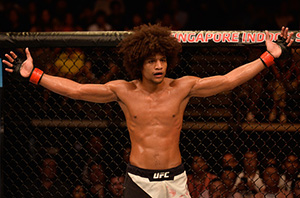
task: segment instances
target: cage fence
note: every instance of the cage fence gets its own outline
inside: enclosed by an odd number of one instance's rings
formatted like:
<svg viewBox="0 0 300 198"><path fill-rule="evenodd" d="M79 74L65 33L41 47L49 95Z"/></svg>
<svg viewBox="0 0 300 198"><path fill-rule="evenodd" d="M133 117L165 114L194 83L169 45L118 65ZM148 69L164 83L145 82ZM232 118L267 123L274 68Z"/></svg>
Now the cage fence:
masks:
<svg viewBox="0 0 300 198"><path fill-rule="evenodd" d="M43 87L30 84L27 79L20 80L7 73L4 73L2 104L2 114L4 122L2 157L3 197L72 197L82 189L89 198L98 193L103 197L112 197L110 179L124 175L130 149L130 142L124 115L116 102L100 104L70 99L49 91ZM263 71L250 81L230 91L205 98L192 98L185 111L180 144L183 161L188 175L196 175L195 164L200 164L199 157L207 166L201 165L201 169L219 177L227 170L229 162L225 156L231 153L237 163L234 172L238 175L243 170L247 152L251 151L255 153L257 158L256 170L261 171L271 164L275 164L282 179L289 170L283 165L294 156L296 160L292 166L296 174L299 169L299 131L300 127L299 88L300 46L296 42L292 48L292 57L285 61L280 61L270 68ZM96 84L118 79L130 80L122 65L122 59L117 52L116 44L128 33L124 32L93 33L42 33L5 34L0 41L1 58L11 50L16 52L19 57L25 58L24 48L29 47L35 66L49 74L68 78L81 83L91 83ZM243 43L243 37L237 41L225 39L203 42L183 42L183 48L178 65L167 76L171 78L177 78L187 75L194 75L202 78L215 75L222 75L241 65L257 59L266 49L263 42ZM45 176L50 178L54 183L52 188L46 188L42 182ZM197 185L189 185L192 197L196 196L200 191ZM256 185L256 190L260 191L261 187ZM284 186L291 185L286 182ZM243 36L243 32L238 32Z"/></svg>

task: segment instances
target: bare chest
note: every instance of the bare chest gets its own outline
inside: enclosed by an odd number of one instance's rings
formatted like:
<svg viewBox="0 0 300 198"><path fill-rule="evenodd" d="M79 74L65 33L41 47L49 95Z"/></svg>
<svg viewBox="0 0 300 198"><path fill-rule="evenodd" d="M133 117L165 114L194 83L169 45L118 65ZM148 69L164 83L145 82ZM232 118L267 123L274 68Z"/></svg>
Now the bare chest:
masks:
<svg viewBox="0 0 300 198"><path fill-rule="evenodd" d="M130 113L134 118L147 119L153 118L160 119L166 119L174 117L178 114L180 103L178 100L170 100L167 98L156 98L158 99L152 98L148 98L148 97L141 101L137 100L131 105L130 104L128 109Z"/></svg>
<svg viewBox="0 0 300 198"><path fill-rule="evenodd" d="M165 93L153 95L137 94L132 94L130 98L127 102L125 110L123 109L127 119L131 119L136 121L145 122L153 122L158 123L169 122L175 118L179 118L183 114L183 110L182 99L174 94L169 92L165 92Z"/></svg>

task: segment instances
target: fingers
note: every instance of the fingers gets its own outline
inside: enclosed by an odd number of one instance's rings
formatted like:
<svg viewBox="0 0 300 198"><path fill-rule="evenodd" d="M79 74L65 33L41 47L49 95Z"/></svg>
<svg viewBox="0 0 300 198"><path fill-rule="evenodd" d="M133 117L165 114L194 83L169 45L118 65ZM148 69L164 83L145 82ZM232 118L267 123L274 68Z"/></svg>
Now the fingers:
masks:
<svg viewBox="0 0 300 198"><path fill-rule="evenodd" d="M8 60L5 60L1 61L9 67L13 67L13 64L12 63L7 61Z"/></svg>
<svg viewBox="0 0 300 198"><path fill-rule="evenodd" d="M292 44L294 40L293 38L292 40L292 37L294 33L292 32L291 32L287 39L287 41L285 41L289 44L286 46L290 47Z"/></svg>
<svg viewBox="0 0 300 198"><path fill-rule="evenodd" d="M13 67L13 64L7 61L8 60L3 60L2 62L9 67ZM13 69L7 68L5 68L5 71L10 72L10 73L13 72ZM8 56L9 56L9 55L8 54Z"/></svg>
<svg viewBox="0 0 300 198"><path fill-rule="evenodd" d="M13 51L10 51L10 56L9 54L5 54L5 57L9 60L7 61L8 60L3 60L2 62L9 67L13 67L13 64L12 64L17 56ZM13 70L9 68L5 68L6 71L10 72L14 71Z"/></svg>
<svg viewBox="0 0 300 198"><path fill-rule="evenodd" d="M13 60L15 59L11 57L13 56L17 57L16 56L13 52L10 52L11 55L7 54L5 54L5 57L11 62L15 61ZM12 55L12 53L13 53L13 54Z"/></svg>
<svg viewBox="0 0 300 198"><path fill-rule="evenodd" d="M266 34L266 41L270 41L270 36L269 31L266 30L265 32Z"/></svg>
<svg viewBox="0 0 300 198"><path fill-rule="evenodd" d="M289 31L288 27L284 27L284 25L281 30L281 32L280 36L284 38L285 39L286 39L287 46L290 47L292 44L294 40L293 38L292 40L292 37L294 33L295 32L290 32L292 33L288 34L288 29Z"/></svg>
<svg viewBox="0 0 300 198"><path fill-rule="evenodd" d="M29 50L28 47L25 49L25 51L27 59L31 59L32 58Z"/></svg>
<svg viewBox="0 0 300 198"><path fill-rule="evenodd" d="M286 28L283 26L282 25L281 32L280 36L286 39L287 37L288 28Z"/></svg>
<svg viewBox="0 0 300 198"><path fill-rule="evenodd" d="M16 59L17 57L17 55L12 51L10 51L10 53L13 59Z"/></svg>
<svg viewBox="0 0 300 198"><path fill-rule="evenodd" d="M8 60L9 61L5 60L1 61L10 68L5 68L5 71L9 72L13 72L13 68L12 70L13 65L12 63L14 62L17 57L17 55L12 51L11 50L9 54L5 54L5 56Z"/></svg>
<svg viewBox="0 0 300 198"><path fill-rule="evenodd" d="M5 71L12 73L13 71L13 69L5 68Z"/></svg>
<svg viewBox="0 0 300 198"><path fill-rule="evenodd" d="M287 46L290 47L292 44L294 40L295 39L292 39L293 34L294 36L294 32L291 32L288 36L286 42L287 44L288 42Z"/></svg>

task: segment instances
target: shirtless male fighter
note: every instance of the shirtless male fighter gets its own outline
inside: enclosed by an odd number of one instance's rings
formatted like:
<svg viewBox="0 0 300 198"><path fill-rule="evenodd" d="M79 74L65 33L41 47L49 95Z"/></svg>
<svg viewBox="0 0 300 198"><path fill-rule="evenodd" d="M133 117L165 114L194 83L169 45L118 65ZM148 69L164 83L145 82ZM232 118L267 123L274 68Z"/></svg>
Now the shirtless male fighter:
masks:
<svg viewBox="0 0 300 198"><path fill-rule="evenodd" d="M203 78L191 76L185 76L177 79L173 79L165 77L168 69L176 64L177 57L181 50L181 44L171 34L171 30L158 24L152 25L148 24L134 28L133 32L121 41L118 46L120 52L124 58L124 65L128 72L134 79L130 81L120 80L111 81L104 84L81 84L68 79L49 75L34 67L32 58L28 48L25 49L27 59L23 62L19 60L14 52L4 55L7 59L2 62L7 66L6 71L19 73L24 78L29 78L30 82L40 85L56 93L75 99L98 103L105 103L116 101L124 112L132 146L126 176L124 197L190 197L187 187L187 178L182 161L179 145L180 134L182 127L184 110L191 97L208 97L234 88L244 83L252 78L265 68L273 64L275 59L283 57L288 53L288 49L293 43L292 34L288 34L288 28L282 27L281 34L275 43L270 40L270 34L266 30L266 45L267 51L259 58L247 64L238 67L225 75L221 75Z"/></svg>

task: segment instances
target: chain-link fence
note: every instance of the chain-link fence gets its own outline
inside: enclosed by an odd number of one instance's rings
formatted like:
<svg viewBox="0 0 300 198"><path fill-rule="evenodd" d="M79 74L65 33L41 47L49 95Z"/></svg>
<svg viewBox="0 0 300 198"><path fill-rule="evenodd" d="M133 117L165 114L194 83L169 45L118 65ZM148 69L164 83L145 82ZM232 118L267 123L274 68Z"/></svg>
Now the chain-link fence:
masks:
<svg viewBox="0 0 300 198"><path fill-rule="evenodd" d="M113 178L124 175L130 149L130 142L123 114L117 103L97 104L69 99L32 84L26 80L17 80L5 72L2 102L2 115L4 119L4 130L2 154L3 197L73 197L84 193L88 197L113 197L113 189L117 189L118 183ZM249 163L254 172L266 170L264 167L275 166L280 179L279 184L282 189L289 190L299 171L299 131L300 127L299 88L298 84L300 80L299 69L300 52L299 45L295 42L292 58L284 62L278 62L275 66L265 70L248 82L230 91L206 98L192 98L185 111L180 146L185 167L189 176L189 187L192 197L199 197L208 184L203 175L224 179L224 173L231 167L237 178L228 182L234 185L245 180L247 173L247 160L253 162L257 157L257 164ZM65 34L45 33L8 35L0 41L1 58L12 49L20 57L24 57L24 47L29 47L34 60L35 66L52 75L61 76L83 83L102 83L117 79L129 79L122 65L122 59L116 51L116 44L127 33L100 34ZM256 44L226 43L185 44L177 67L169 73L169 77L176 78L186 75L193 75L201 77L224 74L241 65L256 59L266 50L263 43ZM263 191L266 187L262 173L258 178L252 179L253 187L237 185L241 192ZM112 34L115 39L110 39Z"/></svg>

